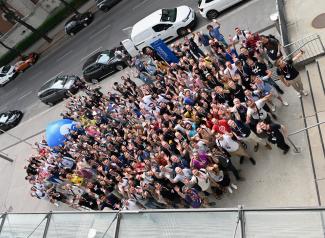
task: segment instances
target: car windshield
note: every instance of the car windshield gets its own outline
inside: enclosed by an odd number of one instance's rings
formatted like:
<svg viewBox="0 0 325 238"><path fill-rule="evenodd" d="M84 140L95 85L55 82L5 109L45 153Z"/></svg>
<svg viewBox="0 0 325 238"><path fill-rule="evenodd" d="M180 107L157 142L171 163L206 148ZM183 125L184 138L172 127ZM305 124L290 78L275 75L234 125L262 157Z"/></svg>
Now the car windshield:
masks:
<svg viewBox="0 0 325 238"><path fill-rule="evenodd" d="M68 76L59 76L61 77L57 77L53 82L53 84L59 84L63 85L67 82L68 78Z"/></svg>
<svg viewBox="0 0 325 238"><path fill-rule="evenodd" d="M42 91L52 87L55 84L60 85L58 84L63 85L66 83L66 82L68 78L68 76L60 76L56 78L45 83L40 89L40 91Z"/></svg>
<svg viewBox="0 0 325 238"><path fill-rule="evenodd" d="M176 21L177 13L177 9L175 8L171 9L162 9L162 13L161 20L163 22L174 22Z"/></svg>
<svg viewBox="0 0 325 238"><path fill-rule="evenodd" d="M5 74L6 73L10 70L11 66L9 65L7 65L3 67L2 72L3 73Z"/></svg>
<svg viewBox="0 0 325 238"><path fill-rule="evenodd" d="M109 50L107 51L103 51L98 57L96 62L102 64L107 64L108 61L114 56L114 52L113 51L109 51Z"/></svg>
<svg viewBox="0 0 325 238"><path fill-rule="evenodd" d="M1 73L0 72L0 77L4 77L6 75Z"/></svg>

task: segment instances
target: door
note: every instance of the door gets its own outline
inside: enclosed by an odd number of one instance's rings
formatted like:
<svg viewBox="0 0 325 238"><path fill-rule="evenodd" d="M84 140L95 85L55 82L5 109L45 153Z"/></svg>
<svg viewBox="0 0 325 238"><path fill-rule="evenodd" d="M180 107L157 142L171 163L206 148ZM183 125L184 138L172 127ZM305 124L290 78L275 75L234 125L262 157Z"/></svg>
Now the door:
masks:
<svg viewBox="0 0 325 238"><path fill-rule="evenodd" d="M206 0L205 3L204 7L209 9L214 9L220 12L226 9L231 6L240 1L241 0Z"/></svg>
<svg viewBox="0 0 325 238"><path fill-rule="evenodd" d="M133 42L134 41L129 40L131 39L125 39L127 40L123 40L121 43L129 54L130 54L131 57L134 57L139 54L139 52L137 48L135 46Z"/></svg>
<svg viewBox="0 0 325 238"><path fill-rule="evenodd" d="M167 41L175 37L173 33L173 24L167 23L160 23L152 27L155 33L155 36L153 37L154 41L160 39L166 42Z"/></svg>

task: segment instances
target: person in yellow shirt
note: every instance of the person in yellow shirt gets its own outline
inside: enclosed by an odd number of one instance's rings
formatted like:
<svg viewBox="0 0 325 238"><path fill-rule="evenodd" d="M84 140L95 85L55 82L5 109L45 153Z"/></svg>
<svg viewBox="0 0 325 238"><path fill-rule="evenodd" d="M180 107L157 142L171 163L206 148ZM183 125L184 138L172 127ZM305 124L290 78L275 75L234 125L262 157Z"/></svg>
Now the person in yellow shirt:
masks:
<svg viewBox="0 0 325 238"><path fill-rule="evenodd" d="M84 179L81 177L75 174L67 174L66 177L69 181L75 185L79 186L83 184Z"/></svg>

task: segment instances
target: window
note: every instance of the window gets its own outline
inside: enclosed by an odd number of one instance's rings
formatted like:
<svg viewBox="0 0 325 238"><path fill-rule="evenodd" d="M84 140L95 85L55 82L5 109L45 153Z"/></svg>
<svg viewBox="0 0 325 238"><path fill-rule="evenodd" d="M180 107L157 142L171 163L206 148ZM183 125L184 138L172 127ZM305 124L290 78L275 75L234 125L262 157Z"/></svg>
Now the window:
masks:
<svg viewBox="0 0 325 238"><path fill-rule="evenodd" d="M152 27L155 32L160 32L164 30L166 30L172 26L172 24L159 24L157 25L156 25Z"/></svg>
<svg viewBox="0 0 325 238"><path fill-rule="evenodd" d="M43 92L40 97L43 98L48 96L54 93L56 91L52 90L48 90L48 91Z"/></svg>
<svg viewBox="0 0 325 238"><path fill-rule="evenodd" d="M215 0L206 0L206 3L210 3L211 2Z"/></svg>
<svg viewBox="0 0 325 238"><path fill-rule="evenodd" d="M98 70L99 68L100 70L100 64L94 64L85 69L84 74L89 74L93 72Z"/></svg>
<svg viewBox="0 0 325 238"><path fill-rule="evenodd" d="M162 9L161 23L162 22L174 22L176 21L177 13L177 8L172 8L174 9Z"/></svg>

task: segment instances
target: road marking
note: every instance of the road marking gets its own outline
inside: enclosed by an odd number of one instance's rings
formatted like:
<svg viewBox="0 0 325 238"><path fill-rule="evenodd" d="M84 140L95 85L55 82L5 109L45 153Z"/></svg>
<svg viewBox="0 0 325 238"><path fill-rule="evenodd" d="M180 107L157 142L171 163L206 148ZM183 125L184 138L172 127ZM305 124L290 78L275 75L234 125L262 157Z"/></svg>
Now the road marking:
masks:
<svg viewBox="0 0 325 238"><path fill-rule="evenodd" d="M89 37L89 39L93 39L94 38L101 33L110 27L112 26L110 25L108 25L102 29L101 30L96 32L96 33Z"/></svg>
<svg viewBox="0 0 325 238"><path fill-rule="evenodd" d="M33 91L30 91L28 92L17 99L18 100L20 100L33 93Z"/></svg>
<svg viewBox="0 0 325 238"><path fill-rule="evenodd" d="M144 0L138 4L132 8L134 9L132 10L135 10L143 5L150 0Z"/></svg>
<svg viewBox="0 0 325 238"><path fill-rule="evenodd" d="M73 52L71 49L70 51L69 51L57 59L56 62L62 61L60 60L62 59Z"/></svg>
<svg viewBox="0 0 325 238"><path fill-rule="evenodd" d="M101 46L95 50L84 57L80 59L80 63L81 62L83 61L91 55L98 51L103 47Z"/></svg>
<svg viewBox="0 0 325 238"><path fill-rule="evenodd" d="M28 81L33 80L36 78L36 77L41 75L41 73L42 75L44 71L38 71L37 73L32 75L32 77L30 77L26 80L30 80Z"/></svg>

